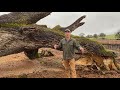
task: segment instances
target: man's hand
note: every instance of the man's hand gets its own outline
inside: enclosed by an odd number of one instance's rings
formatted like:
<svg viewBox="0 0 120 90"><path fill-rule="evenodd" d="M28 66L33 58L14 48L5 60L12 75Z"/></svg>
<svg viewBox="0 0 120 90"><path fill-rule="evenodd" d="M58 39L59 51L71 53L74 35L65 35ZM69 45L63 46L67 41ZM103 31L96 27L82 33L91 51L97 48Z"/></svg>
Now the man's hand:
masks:
<svg viewBox="0 0 120 90"><path fill-rule="evenodd" d="M80 47L80 49L83 55L84 51L84 48Z"/></svg>
<svg viewBox="0 0 120 90"><path fill-rule="evenodd" d="M54 48L57 49L58 45L57 46L55 43Z"/></svg>

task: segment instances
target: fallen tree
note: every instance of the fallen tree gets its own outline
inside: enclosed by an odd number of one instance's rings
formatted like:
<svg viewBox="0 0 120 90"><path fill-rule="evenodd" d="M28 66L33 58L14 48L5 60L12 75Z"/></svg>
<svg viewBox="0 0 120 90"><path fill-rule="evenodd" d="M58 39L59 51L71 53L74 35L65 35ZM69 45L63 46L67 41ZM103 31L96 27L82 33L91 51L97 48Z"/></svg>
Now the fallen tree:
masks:
<svg viewBox="0 0 120 90"><path fill-rule="evenodd" d="M46 27L48 26L44 25L36 25L35 23L41 19L49 15L50 15L51 12L12 12L12 13L0 16L0 57L21 52L24 52L26 56L30 59L38 58L39 57L38 53L38 49L44 47L53 48L54 44L58 44L61 39L64 38L64 30L68 28L69 29L72 31L73 31L77 28L83 25L86 22L80 22L87 16L83 16L78 19L72 24L66 27L57 26L52 29ZM89 55L101 57L104 59L109 58L115 59L116 55L114 52L108 51L99 43L90 40L85 38L75 37L77 36L71 36L74 38L89 52ZM101 66L102 65L97 64L100 68ZM104 62L103 61L102 58L100 61ZM97 63L99 63L98 61Z"/></svg>
<svg viewBox="0 0 120 90"><path fill-rule="evenodd" d="M59 31L59 32L52 29L50 29L42 25L43 26L34 24L41 19L49 15L51 13L49 12L12 12L12 13L5 15L0 16L0 27L1 25L0 32L0 56L3 56L11 54L18 53L24 51L27 56L32 59L36 57L34 55L30 57L29 52L31 52L35 51L34 53L36 54L38 48L45 47L50 47L52 48L54 44L59 42L64 36L63 32L66 28L67 27L61 27ZM85 23L83 23L80 22L85 16L82 17L80 17L76 22L69 26L67 28L71 29L72 31Z"/></svg>

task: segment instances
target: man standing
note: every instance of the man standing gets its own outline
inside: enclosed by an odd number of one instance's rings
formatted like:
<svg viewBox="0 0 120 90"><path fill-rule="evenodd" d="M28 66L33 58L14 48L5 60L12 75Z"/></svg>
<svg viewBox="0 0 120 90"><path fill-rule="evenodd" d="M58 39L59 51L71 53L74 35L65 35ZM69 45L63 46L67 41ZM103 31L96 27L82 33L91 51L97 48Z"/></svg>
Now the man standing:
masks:
<svg viewBox="0 0 120 90"><path fill-rule="evenodd" d="M76 41L76 40L71 38L71 31L68 29L66 29L65 32L65 38L64 38L60 41L59 45L54 45L54 48L57 49L62 49L63 51L63 63L65 68L65 72L68 78L72 77L70 78L76 78L77 76L76 77L75 63L74 55L75 53L75 49L80 50L81 50L82 54L84 51L84 50Z"/></svg>

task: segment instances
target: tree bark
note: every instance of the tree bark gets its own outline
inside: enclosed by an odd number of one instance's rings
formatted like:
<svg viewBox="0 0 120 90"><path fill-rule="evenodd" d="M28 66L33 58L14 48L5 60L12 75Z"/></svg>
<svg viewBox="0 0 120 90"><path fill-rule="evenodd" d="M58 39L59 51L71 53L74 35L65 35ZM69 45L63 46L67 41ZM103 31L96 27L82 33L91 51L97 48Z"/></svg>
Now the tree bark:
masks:
<svg viewBox="0 0 120 90"><path fill-rule="evenodd" d="M52 48L54 44L60 42L58 41L64 37L56 33L49 31L42 30L46 28L32 29L34 30L27 28L26 30L22 29L20 30L22 31L16 32L16 29L12 31L11 29L11 32L9 27L8 30L7 28L5 32L5 30L1 32L0 30L0 55L0 56L4 56L7 55L21 52L27 50L32 50L37 49L43 47L48 47Z"/></svg>
<svg viewBox="0 0 120 90"><path fill-rule="evenodd" d="M21 24L19 23L24 24L33 24L40 20L40 19L44 18L49 15L50 15L51 12L14 12L0 16L0 24L13 23L14 23Z"/></svg>
<svg viewBox="0 0 120 90"><path fill-rule="evenodd" d="M0 57L3 56L4 56L17 53L22 52L24 51L26 55L31 59L31 58L34 58L35 55L38 51L36 51L40 48L45 47L53 48L54 44L58 44L60 40L64 37L63 29L64 31L66 28L70 28L73 31L77 28L82 25L80 22L83 18L84 17L79 18L76 22L71 25L67 27L62 29L62 30L55 31L46 27L39 25L34 24L41 19L45 17L51 13L51 12L18 12L14 12L16 13L11 13L6 15L0 16L0 24L13 23L17 23L17 24L21 23L24 24L28 24L27 26L9 27L1 27L0 30ZM30 58L30 53L28 52L34 53L33 57L31 56ZM26 19L22 20L24 16L27 17ZM63 34L59 33L59 31L63 33ZM75 26L74 27L74 28L71 27ZM20 16L19 18L17 17Z"/></svg>
<svg viewBox="0 0 120 90"><path fill-rule="evenodd" d="M71 31L71 32L78 28L79 27L85 24L85 22L80 22L85 18L87 17L85 15L83 16L78 19L72 24L66 27L60 28L64 31L66 29L70 29Z"/></svg>

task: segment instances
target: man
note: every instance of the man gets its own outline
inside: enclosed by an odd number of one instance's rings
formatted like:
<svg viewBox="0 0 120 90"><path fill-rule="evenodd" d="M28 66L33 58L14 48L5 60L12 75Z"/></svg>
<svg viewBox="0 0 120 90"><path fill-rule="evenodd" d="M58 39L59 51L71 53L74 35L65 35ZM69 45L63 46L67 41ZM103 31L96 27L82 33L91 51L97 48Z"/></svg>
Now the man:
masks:
<svg viewBox="0 0 120 90"><path fill-rule="evenodd" d="M82 54L84 51L84 50L76 41L76 40L71 38L71 31L68 29L66 29L65 32L65 38L64 38L60 41L59 45L54 45L54 48L57 49L62 49L63 51L63 62L65 69L66 74L68 78L76 78L77 76L76 77L75 63L74 55L75 53L75 49L80 50L81 50Z"/></svg>

